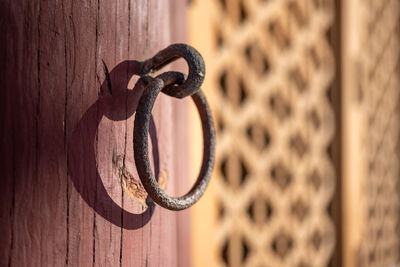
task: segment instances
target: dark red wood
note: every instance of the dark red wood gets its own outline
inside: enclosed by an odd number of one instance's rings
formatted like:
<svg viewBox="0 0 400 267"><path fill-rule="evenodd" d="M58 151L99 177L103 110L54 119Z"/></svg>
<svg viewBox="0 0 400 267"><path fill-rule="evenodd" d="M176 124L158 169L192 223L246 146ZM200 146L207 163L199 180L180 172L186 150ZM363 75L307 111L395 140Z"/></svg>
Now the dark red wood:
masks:
<svg viewBox="0 0 400 267"><path fill-rule="evenodd" d="M92 162L87 162L93 156L87 148L91 146L93 141L90 138L89 131L82 131L80 137L81 143L69 145L75 141L73 137L79 126L78 122L82 120L82 117L98 98L98 92L99 82L96 82L96 61L97 41L98 1L92 0L79 2L73 1L64 2L65 33L67 67L66 78L67 102L66 106L67 120L67 134L66 138L67 142L68 164L73 167L74 160L86 162L88 168L76 170L75 176L90 180L96 173L95 166ZM73 266L88 266L92 265L94 261L93 231L95 213L82 198L80 190L84 186L81 184L75 185L71 182L72 176L71 170L69 170L67 191L68 199L68 211L67 218L68 222L67 235L67 249L66 264ZM73 161L70 156L73 154L73 148L83 147L82 152L79 157L75 156ZM97 121L97 116L95 115L88 118L89 121Z"/></svg>
<svg viewBox="0 0 400 267"><path fill-rule="evenodd" d="M127 91L128 81L138 70L134 60L142 60L151 56L171 43L185 41L186 1L135 1L123 0L111 1L99 0L71 1L15 0L0 2L2 40L0 45L0 156L0 166L2 182L0 198L0 236L0 266L119 266L189 266L189 224L187 212L173 212L157 207L145 210L142 203L133 201L121 187L121 175L118 168L120 161L133 178L138 179L134 164L132 136L135 105L142 90L139 86ZM151 130L155 166L166 180L167 192L173 195L181 194L188 189L188 170L184 163L187 152L187 100L179 101L163 95L157 101L153 112L154 126ZM185 69L181 64L173 64L174 69Z"/></svg>
<svg viewBox="0 0 400 267"><path fill-rule="evenodd" d="M0 105L2 109L1 118L1 175L2 179L1 194L1 229L2 236L1 249L1 266L25 266L29 263L37 265L41 262L40 243L42 233L39 221L42 210L37 200L40 188L30 185L39 181L38 173L39 159L38 155L39 145L38 130L40 105L39 98L40 81L39 76L40 71L39 46L39 19L38 14L39 6L36 1L26 2L2 1L0 10L2 20L1 24L2 30L1 53L1 80L2 86L1 90ZM29 260L28 255L38 255L33 259ZM35 233L34 237L30 233Z"/></svg>

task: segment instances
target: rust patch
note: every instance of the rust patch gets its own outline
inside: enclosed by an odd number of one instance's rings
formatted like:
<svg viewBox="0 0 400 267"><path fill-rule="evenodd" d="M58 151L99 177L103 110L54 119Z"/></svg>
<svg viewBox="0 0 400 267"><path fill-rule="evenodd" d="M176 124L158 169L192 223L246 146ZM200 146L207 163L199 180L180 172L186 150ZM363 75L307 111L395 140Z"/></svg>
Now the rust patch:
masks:
<svg viewBox="0 0 400 267"><path fill-rule="evenodd" d="M140 205L145 209L148 207L146 200L148 195L139 178L135 178L126 168L124 164L122 155L118 155L113 158L113 169L115 174L120 178L121 186L124 191L132 200ZM164 190L166 189L168 175L166 170L161 170L158 181L160 188Z"/></svg>

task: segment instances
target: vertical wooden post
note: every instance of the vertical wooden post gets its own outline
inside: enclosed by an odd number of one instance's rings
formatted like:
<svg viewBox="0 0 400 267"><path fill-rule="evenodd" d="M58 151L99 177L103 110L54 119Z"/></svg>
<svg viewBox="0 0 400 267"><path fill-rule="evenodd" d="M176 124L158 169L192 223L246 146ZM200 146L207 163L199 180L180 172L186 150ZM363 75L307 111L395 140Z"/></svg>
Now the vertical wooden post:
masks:
<svg viewBox="0 0 400 267"><path fill-rule="evenodd" d="M132 60L144 60L171 43L185 41L186 1L144 1L126 0L110 1L100 0L70 1L17 0L0 2L2 40L0 44L0 151L1 189L0 202L1 266L145 266L188 266L188 214L169 211L158 207L146 209L146 205L130 196L123 186L127 179L139 180L134 165L132 135L135 103L140 95L141 88L134 87L134 79L128 84L138 67ZM163 173L167 192L172 195L183 193L181 188L188 178L185 156L187 147L187 101L178 101L166 96L159 96L153 114L154 123L153 134L157 137L151 145L158 148L158 169ZM182 65L176 64L169 68L182 70Z"/></svg>

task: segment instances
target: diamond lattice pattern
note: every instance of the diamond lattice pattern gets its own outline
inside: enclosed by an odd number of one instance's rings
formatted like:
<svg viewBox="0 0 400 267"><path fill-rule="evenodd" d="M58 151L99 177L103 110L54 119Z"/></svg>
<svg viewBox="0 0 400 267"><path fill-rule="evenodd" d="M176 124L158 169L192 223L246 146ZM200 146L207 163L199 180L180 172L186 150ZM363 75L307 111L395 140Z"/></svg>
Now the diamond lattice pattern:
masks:
<svg viewBox="0 0 400 267"><path fill-rule="evenodd" d="M334 18L332 1L322 0L271 0L267 1L221 0L214 1L210 10L213 21L213 34L214 48L208 74L212 80L212 89L209 95L216 119L218 135L217 159L215 183L218 197L219 213L217 238L218 248L217 256L220 266L327 266L331 259L335 244L334 222L327 212L335 189L335 173L329 151L334 132L334 116L329 94L334 76L333 52L328 39Z"/></svg>

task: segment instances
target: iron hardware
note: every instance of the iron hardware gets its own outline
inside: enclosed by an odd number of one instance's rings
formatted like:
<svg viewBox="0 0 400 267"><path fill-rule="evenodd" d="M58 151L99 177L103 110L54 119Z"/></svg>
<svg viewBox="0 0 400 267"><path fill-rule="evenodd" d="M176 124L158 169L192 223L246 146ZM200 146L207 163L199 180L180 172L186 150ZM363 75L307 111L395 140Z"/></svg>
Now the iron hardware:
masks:
<svg viewBox="0 0 400 267"><path fill-rule="evenodd" d="M145 84L145 88L139 102L136 112L134 124L134 156L137 170L143 186L152 200L156 203L165 208L172 210L183 210L193 205L203 194L209 182L214 165L215 157L215 132L212 114L206 99L200 87L204 79L205 69L204 62L201 56L194 48L184 44L174 44L159 52L151 59L142 62L142 76L140 79ZM169 196L160 188L154 175L151 169L148 148L148 132L152 109L157 96L161 92L177 98L182 98L187 96L191 96L198 110L201 120L203 131L203 159L201 169L197 180L190 191L185 195L181 197L173 197ZM181 57L187 61L189 68L189 74L185 80L185 75L179 72L165 72L153 78L147 74L159 69L169 63Z"/></svg>

